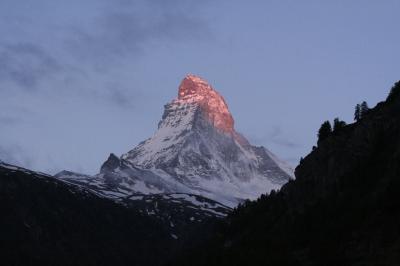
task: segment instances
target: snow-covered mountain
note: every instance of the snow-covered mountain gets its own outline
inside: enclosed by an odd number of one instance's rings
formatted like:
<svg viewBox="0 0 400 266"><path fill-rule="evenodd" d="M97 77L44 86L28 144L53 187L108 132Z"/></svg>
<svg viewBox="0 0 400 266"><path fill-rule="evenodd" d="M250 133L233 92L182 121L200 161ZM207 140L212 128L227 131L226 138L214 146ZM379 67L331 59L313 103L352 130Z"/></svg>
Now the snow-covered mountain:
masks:
<svg viewBox="0 0 400 266"><path fill-rule="evenodd" d="M192 75L187 75L179 86L178 97L165 106L165 110L157 130L153 136L119 158L112 153L102 166L99 174L95 176L87 176L65 172L59 173L57 177L66 181L95 188L101 193L110 197L119 197L138 193L146 195L172 193L183 193L202 196L215 200L231 207L246 199L256 199L260 194L279 188L293 176L293 169L280 160L265 148L252 146L245 138L234 129L234 120L223 97L216 91L202 78Z"/></svg>
<svg viewBox="0 0 400 266"><path fill-rule="evenodd" d="M140 184L141 181L129 182L104 179L103 174L92 176L84 175L67 171L63 171L54 176L55 178L60 179L65 183L74 187L80 190L86 190L100 197L110 199L126 206L132 207L147 215L156 217L168 223L175 224L171 229L186 222L193 223L204 221L211 217L215 217L219 218L224 217L231 211L231 208L213 200L197 195L186 193L173 193L170 191L162 192L149 189L146 185L132 189L135 185ZM152 185L148 184L149 188Z"/></svg>

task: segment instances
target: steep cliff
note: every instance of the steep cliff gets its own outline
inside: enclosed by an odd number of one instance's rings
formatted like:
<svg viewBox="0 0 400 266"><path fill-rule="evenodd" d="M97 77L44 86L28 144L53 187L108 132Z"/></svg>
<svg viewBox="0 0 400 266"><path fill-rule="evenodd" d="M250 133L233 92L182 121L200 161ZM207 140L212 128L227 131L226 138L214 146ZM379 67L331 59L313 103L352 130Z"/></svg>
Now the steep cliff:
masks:
<svg viewBox="0 0 400 266"><path fill-rule="evenodd" d="M255 202L248 202L234 211L215 231L216 236L190 255L196 265L399 265L400 259L400 94L392 94L387 101L379 104L365 114L361 120L334 132L319 144L301 163L296 169L296 179L283 186L279 192L263 196Z"/></svg>
<svg viewBox="0 0 400 266"><path fill-rule="evenodd" d="M82 185L86 182L89 187L93 188L97 187L100 193L114 197L122 197L136 193L141 193L146 195L168 193L186 193L206 197L228 206L233 207L246 199L255 199L263 193L280 187L293 177L293 172L292 168L280 160L266 148L253 146L239 133L235 130L233 117L224 98L205 80L195 75L187 75L180 84L177 97L165 106L164 113L156 131L152 137L140 143L134 148L119 158L112 154L103 165L99 174L92 177L83 178L78 174L74 180L73 175L58 174L57 178Z"/></svg>

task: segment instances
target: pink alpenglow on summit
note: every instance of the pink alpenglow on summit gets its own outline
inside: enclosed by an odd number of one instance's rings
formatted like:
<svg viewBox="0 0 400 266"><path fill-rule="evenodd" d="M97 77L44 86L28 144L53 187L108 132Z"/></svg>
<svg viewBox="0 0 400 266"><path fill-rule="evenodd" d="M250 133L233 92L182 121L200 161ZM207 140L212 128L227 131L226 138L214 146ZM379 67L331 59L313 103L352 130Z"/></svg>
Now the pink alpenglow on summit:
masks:
<svg viewBox="0 0 400 266"><path fill-rule="evenodd" d="M198 102L200 106L203 110L207 118L214 126L216 128L226 133L234 133L234 120L223 97L216 91L203 79L197 76L193 75L187 75L183 80L179 86L178 101Z"/></svg>
<svg viewBox="0 0 400 266"><path fill-rule="evenodd" d="M223 97L205 80L195 75L187 75L182 81L179 87L178 96L165 106L163 115L153 136L139 144L134 148L119 158L112 154L103 165L99 174L92 178L86 178L89 186L97 185L101 194L116 197L124 197L134 194L144 194L149 195L171 193L185 193L189 195L197 195L212 199L222 204L232 207L246 199L255 199L264 193L278 189L285 183L293 177L293 169L278 158L266 148L253 146L240 134L234 130L234 120ZM70 175L64 173L65 178L71 181ZM83 183L82 178L77 178L76 182ZM105 189L112 187L112 191Z"/></svg>
<svg viewBox="0 0 400 266"><path fill-rule="evenodd" d="M159 191L165 191L165 184L169 187L174 187L175 192L187 192L204 196L232 206L245 199L255 199L261 194L277 188L293 177L293 169L263 147L252 146L243 136L234 130L234 120L223 97L205 80L195 75L187 75L182 81L179 87L178 97L166 105L162 118L154 135L120 158L137 168L149 170L161 176L164 183L164 187L155 185Z"/></svg>

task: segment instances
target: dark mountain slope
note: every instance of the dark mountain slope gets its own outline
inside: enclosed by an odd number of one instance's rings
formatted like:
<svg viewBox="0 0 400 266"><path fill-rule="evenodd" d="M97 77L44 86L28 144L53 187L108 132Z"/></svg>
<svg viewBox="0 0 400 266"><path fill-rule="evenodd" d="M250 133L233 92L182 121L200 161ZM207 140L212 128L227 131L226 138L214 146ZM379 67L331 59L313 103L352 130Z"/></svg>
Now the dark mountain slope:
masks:
<svg viewBox="0 0 400 266"><path fill-rule="evenodd" d="M167 228L156 219L140 213L133 208L128 208L97 196L87 191L70 186L49 176L8 165L0 162L0 237L1 265L157 265L164 261L169 254L174 248L175 241L168 232Z"/></svg>
<svg viewBox="0 0 400 266"><path fill-rule="evenodd" d="M355 124L349 125L333 133L308 155L296 169L296 179L283 186L280 192L264 196L255 202L248 202L234 211L215 231L216 237L182 258L181 264L185 265L187 260L191 260L193 265L400 265L400 95L392 96L387 102L379 104Z"/></svg>

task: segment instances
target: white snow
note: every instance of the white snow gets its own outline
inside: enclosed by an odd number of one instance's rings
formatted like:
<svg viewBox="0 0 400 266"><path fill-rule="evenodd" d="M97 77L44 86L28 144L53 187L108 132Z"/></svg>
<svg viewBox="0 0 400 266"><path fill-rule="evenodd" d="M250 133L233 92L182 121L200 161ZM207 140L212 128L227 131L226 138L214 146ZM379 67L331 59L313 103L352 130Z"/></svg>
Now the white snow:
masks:
<svg viewBox="0 0 400 266"><path fill-rule="evenodd" d="M134 186L132 186L132 190L136 192L140 192L144 194L156 194L164 192L162 191L157 188L153 186L153 187L148 186L144 181L138 180L136 180Z"/></svg>
<svg viewBox="0 0 400 266"><path fill-rule="evenodd" d="M144 196L132 196L128 199L135 200L143 200Z"/></svg>
<svg viewBox="0 0 400 266"><path fill-rule="evenodd" d="M12 171L18 171L22 172L26 174L33 175L37 175L37 177L43 176L50 177L52 176L45 173L32 171L24 168L8 164L1 161L0 162L0 166L4 168L8 169Z"/></svg>
<svg viewBox="0 0 400 266"><path fill-rule="evenodd" d="M162 197L173 202L186 201L205 210L214 210L220 207L234 207L245 199L255 199L262 194L279 189L283 183L293 176L293 169L265 148L265 154L249 144L247 140L233 129L233 122L227 104L223 99L207 82L196 76L186 77L199 84L198 91L191 91L191 87L170 103L165 106L165 113L154 135L127 153L121 156L121 160L132 166L132 171L127 171L117 168L115 172L120 178L117 191L106 192L107 188L104 178L101 174L91 178L76 175L76 180L87 178L88 185L95 186L104 194L111 197L136 193L150 195L148 194L173 193ZM216 201L224 205L213 205L209 203L199 201L194 195L199 195ZM231 125L228 132L219 130L225 125ZM271 165L270 169L265 169Z"/></svg>
<svg viewBox="0 0 400 266"><path fill-rule="evenodd" d="M286 173L293 178L295 178L294 171L293 167L288 164L288 163L283 161L280 159L274 154L267 149L265 147L264 149L269 156L273 159L275 163L277 163L280 168Z"/></svg>
<svg viewBox="0 0 400 266"><path fill-rule="evenodd" d="M130 152L122 156L122 158L130 161L135 165L147 167L152 166L152 162L156 161L161 158L166 161L168 161L169 157L168 149L175 145L179 144L184 140L182 134L183 132L191 130L192 124L197 106L197 104L185 103L176 102L176 103L170 105L170 110L175 114L169 116L161 122L159 127L154 136L138 146ZM135 158L131 160L130 155L135 153Z"/></svg>

